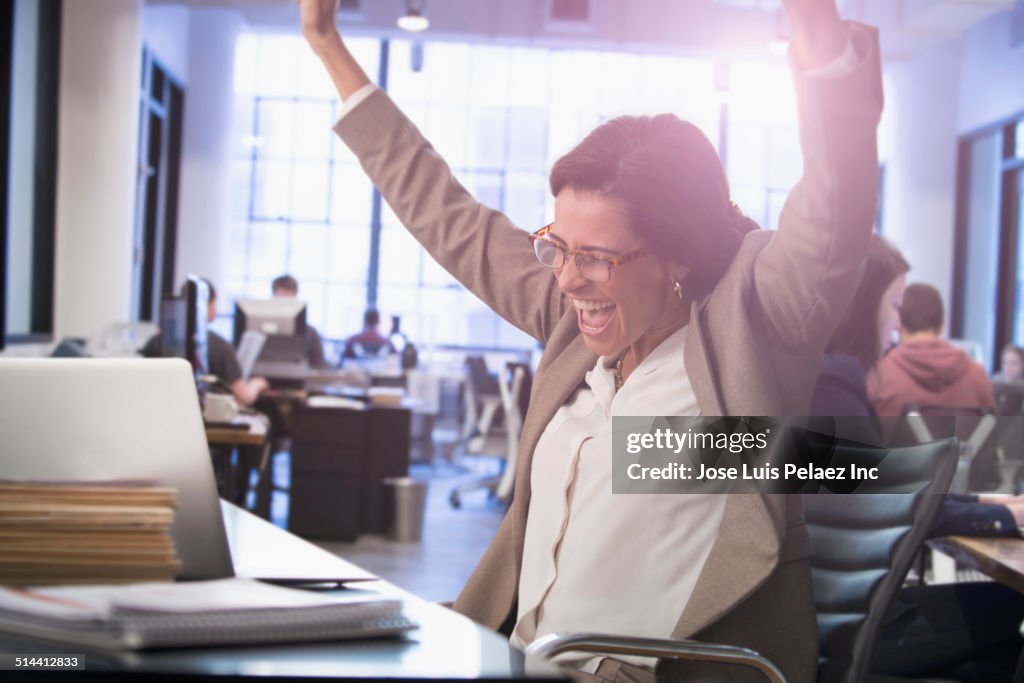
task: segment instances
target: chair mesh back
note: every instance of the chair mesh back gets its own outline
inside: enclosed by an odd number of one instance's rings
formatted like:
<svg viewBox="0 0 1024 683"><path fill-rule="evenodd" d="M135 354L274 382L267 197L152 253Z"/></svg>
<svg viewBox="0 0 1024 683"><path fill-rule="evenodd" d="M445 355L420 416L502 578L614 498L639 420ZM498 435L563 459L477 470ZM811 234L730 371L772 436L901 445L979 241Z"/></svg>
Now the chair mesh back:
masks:
<svg viewBox="0 0 1024 683"><path fill-rule="evenodd" d="M886 458L899 458L900 470L884 482L886 487L855 494L841 495L818 494L804 496L805 511L812 547L812 574L820 641L819 683L854 683L864 679L880 625L891 600L902 584L914 558L938 512L955 471L958 451L957 439L950 439L892 450ZM892 488L915 491L911 493L883 493Z"/></svg>
<svg viewBox="0 0 1024 683"><path fill-rule="evenodd" d="M489 372L484 358L480 356L468 356L465 361L467 368L472 389L477 397L488 395L499 395L498 380Z"/></svg>
<svg viewBox="0 0 1024 683"><path fill-rule="evenodd" d="M517 400L521 418L525 419L525 416L528 409L532 390L532 372L529 364L520 362L511 362L507 363L508 372L513 372L518 368L523 369L524 373L522 382Z"/></svg>

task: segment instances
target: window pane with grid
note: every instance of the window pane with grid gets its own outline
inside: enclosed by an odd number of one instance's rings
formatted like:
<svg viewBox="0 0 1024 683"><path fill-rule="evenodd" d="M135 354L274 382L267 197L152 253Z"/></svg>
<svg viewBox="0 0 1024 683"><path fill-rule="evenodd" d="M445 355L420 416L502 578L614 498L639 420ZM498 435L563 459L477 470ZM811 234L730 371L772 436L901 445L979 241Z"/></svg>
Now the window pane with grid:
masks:
<svg viewBox="0 0 1024 683"><path fill-rule="evenodd" d="M300 36L250 33L240 36L236 48L233 159L230 183L232 224L228 234L228 278L222 311L230 310L234 299L240 296L262 298L270 295L270 279L288 271L300 280L300 296L308 302L307 320L327 336L347 336L360 328L366 297L372 186L350 152L337 142L331 129L338 112L333 84ZM370 73L376 72L380 51L380 40L354 37L348 40L349 48Z"/></svg>

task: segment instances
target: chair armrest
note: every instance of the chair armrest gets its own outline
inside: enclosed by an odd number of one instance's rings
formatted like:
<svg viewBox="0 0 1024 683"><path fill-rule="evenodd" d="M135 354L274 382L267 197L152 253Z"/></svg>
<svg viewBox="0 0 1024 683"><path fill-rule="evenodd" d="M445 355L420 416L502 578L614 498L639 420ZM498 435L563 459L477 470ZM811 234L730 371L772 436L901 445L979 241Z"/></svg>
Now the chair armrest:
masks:
<svg viewBox="0 0 1024 683"><path fill-rule="evenodd" d="M759 670L771 683L786 683L787 679L774 663L753 650L741 647L688 640L657 639L586 633L572 634L552 634L536 640L526 648L526 654L549 658L564 652L574 651L608 655L625 655L680 659L741 665Z"/></svg>

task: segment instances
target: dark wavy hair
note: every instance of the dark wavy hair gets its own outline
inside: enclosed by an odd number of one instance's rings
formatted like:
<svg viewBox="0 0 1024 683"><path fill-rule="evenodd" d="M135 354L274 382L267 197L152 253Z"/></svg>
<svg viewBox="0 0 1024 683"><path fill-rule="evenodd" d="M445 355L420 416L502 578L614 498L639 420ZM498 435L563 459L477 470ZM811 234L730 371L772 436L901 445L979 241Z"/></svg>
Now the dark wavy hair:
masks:
<svg viewBox="0 0 1024 683"><path fill-rule="evenodd" d="M870 370L882 357L884 349L879 339L878 312L885 291L897 278L910 270L910 265L895 247L876 234L872 234L866 260L858 288L850 304L845 317L833 335L826 349L826 353L844 353L856 358L866 370Z"/></svg>
<svg viewBox="0 0 1024 683"><path fill-rule="evenodd" d="M573 149L556 162L550 175L550 188L555 197L566 187L582 192L591 192L621 201L626 209L631 228L659 254L689 269L684 284L690 297L698 300L710 293L728 268L745 234L758 228L756 223L743 215L731 200L727 178L716 151L704 134L695 126L671 114L654 116L624 116L613 119L598 127Z"/></svg>

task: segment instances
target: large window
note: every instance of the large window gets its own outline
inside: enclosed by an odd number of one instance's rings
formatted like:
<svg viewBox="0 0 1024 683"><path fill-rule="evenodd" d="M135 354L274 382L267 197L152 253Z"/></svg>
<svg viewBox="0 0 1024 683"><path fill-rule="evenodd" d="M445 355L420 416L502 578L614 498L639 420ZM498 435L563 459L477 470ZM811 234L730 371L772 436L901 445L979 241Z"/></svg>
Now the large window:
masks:
<svg viewBox="0 0 1024 683"><path fill-rule="evenodd" d="M789 69L782 64L738 63L730 68L728 145L729 155L727 166L733 196L744 212L765 228L777 228L781 208L791 188L799 178L802 168L802 160L799 148L795 99Z"/></svg>
<svg viewBox="0 0 1024 683"><path fill-rule="evenodd" d="M800 162L793 105L776 96L778 88L791 88L785 66L734 65L729 94L716 90L715 65L709 60L649 54L493 46L464 43L428 43L418 46L404 40L351 39L349 44L370 75L376 74L382 48L387 53L386 89L450 164L456 177L481 201L508 214L524 230L534 230L550 220L554 206L546 182L550 166L597 125L617 115L671 112L698 125L717 147L723 110L730 112L729 149L742 163L727 165L740 208L767 227L774 227L783 198L799 174ZM233 296L267 296L271 277L288 270L301 280L300 295L310 301L309 319L328 337L342 337L356 330L368 299L375 295L382 316L401 315L403 331L422 344L531 347L534 342L496 316L433 261L408 234L385 204L382 212L377 263L371 264L373 190L359 167L329 129L338 112L330 85L299 37L247 35L239 43L237 82L238 127L234 172L229 293Z"/></svg>
<svg viewBox="0 0 1024 683"><path fill-rule="evenodd" d="M297 36L249 35L239 39L235 80L237 118L232 173L232 224L229 236L228 297L221 297L222 312L229 312L235 297L269 297L271 279L288 271L300 279L300 295L309 302L308 319L327 337L341 337L359 328L366 301L372 187L353 156L330 130L339 112L334 90L322 66ZM349 39L350 48L371 74L375 72L381 44L374 39Z"/></svg>

